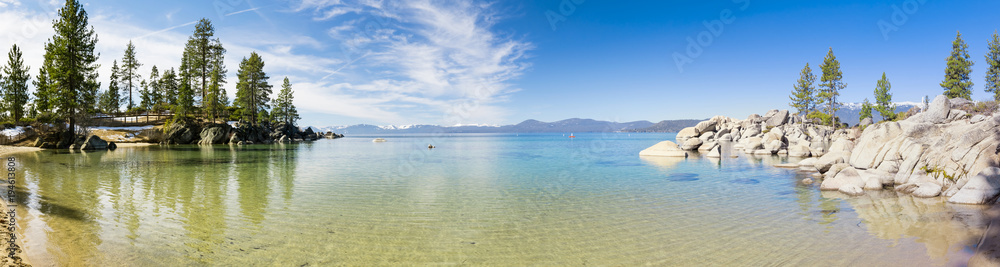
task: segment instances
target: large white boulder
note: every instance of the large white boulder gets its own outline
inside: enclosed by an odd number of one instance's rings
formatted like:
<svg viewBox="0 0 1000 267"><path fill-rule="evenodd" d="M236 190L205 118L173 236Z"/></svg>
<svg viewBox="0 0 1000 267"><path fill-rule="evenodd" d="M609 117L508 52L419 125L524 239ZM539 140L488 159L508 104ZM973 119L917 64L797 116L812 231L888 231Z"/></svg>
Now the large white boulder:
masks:
<svg viewBox="0 0 1000 267"><path fill-rule="evenodd" d="M861 177L855 168L847 167L839 172L832 178L824 179L820 186L820 190L839 190L843 187L847 185L852 185L857 187L862 188L865 184Z"/></svg>
<svg viewBox="0 0 1000 267"><path fill-rule="evenodd" d="M663 141L643 150L638 154L641 156L648 156L671 157L686 157L687 153L679 148L678 145L671 141Z"/></svg>
<svg viewBox="0 0 1000 267"><path fill-rule="evenodd" d="M938 95L929 105L927 110L916 115L911 118L918 122L934 124L945 122L948 118L951 109L949 99L943 95Z"/></svg>
<svg viewBox="0 0 1000 267"><path fill-rule="evenodd" d="M776 112L766 120L766 126L771 127L776 127L784 124L788 121L789 115L789 114L788 110L783 110Z"/></svg>
<svg viewBox="0 0 1000 267"><path fill-rule="evenodd" d="M700 139L696 138L686 139L681 147L682 150L695 150L699 148L702 144L704 142Z"/></svg>
<svg viewBox="0 0 1000 267"><path fill-rule="evenodd" d="M676 134L676 138L679 142L683 142L682 141L690 138L694 138L698 137L700 132L694 127L686 127L679 131L677 135Z"/></svg>
<svg viewBox="0 0 1000 267"><path fill-rule="evenodd" d="M804 145L798 144L796 145L791 145L787 148L789 157L810 157L811 153L809 147Z"/></svg>
<svg viewBox="0 0 1000 267"><path fill-rule="evenodd" d="M834 164L846 162L845 158L850 156L850 152L832 152L828 153L817 159L814 165L821 173L826 173Z"/></svg>
<svg viewBox="0 0 1000 267"><path fill-rule="evenodd" d="M703 133L715 131L718 123L716 120L706 120L708 121L703 121L698 123L694 128L699 133Z"/></svg>
<svg viewBox="0 0 1000 267"><path fill-rule="evenodd" d="M971 177L959 191L949 198L948 202L952 203L967 204L986 204L987 201L997 196L1000 191L1000 168L992 167L983 170L978 175Z"/></svg>

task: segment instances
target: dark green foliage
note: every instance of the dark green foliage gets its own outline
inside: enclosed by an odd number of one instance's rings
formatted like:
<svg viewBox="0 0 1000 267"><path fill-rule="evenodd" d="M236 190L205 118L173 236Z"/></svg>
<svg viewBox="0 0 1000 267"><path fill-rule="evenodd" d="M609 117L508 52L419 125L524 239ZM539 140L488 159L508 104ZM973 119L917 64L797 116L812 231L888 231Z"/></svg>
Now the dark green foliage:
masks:
<svg viewBox="0 0 1000 267"><path fill-rule="evenodd" d="M259 122L258 116L269 108L268 102L272 86L267 83L268 77L263 70L264 62L256 52L252 52L249 58L244 58L240 64L238 73L237 94L237 98L234 103L243 115L242 120L252 122Z"/></svg>
<svg viewBox="0 0 1000 267"><path fill-rule="evenodd" d="M161 94L163 98L163 102L168 106L172 107L177 104L177 95L179 88L179 83L177 75L175 70L172 68L164 72L159 82L159 85L161 89Z"/></svg>
<svg viewBox="0 0 1000 267"><path fill-rule="evenodd" d="M226 71L222 65L225 50L218 38L212 39L214 35L214 27L207 18L202 18L197 24L193 33L188 40L183 57L187 62L185 68L181 71L188 74L192 80L192 88L196 94L196 98L201 100L201 106L207 108L218 103L209 103L205 100L211 92L213 72L217 71L221 76L225 76ZM219 79L214 83L225 83L224 79ZM217 102L220 98L216 98Z"/></svg>
<svg viewBox="0 0 1000 267"><path fill-rule="evenodd" d="M834 121L830 118L832 118L829 114L821 112L822 111L813 111L807 115L807 119L809 119L815 121L819 121L820 124L829 125L833 125Z"/></svg>
<svg viewBox="0 0 1000 267"><path fill-rule="evenodd" d="M274 102L275 106L272 113L276 121L283 122L291 125L295 125L296 121L300 119L299 115L293 101L294 98L293 93L289 79L286 76L283 81L282 88Z"/></svg>
<svg viewBox="0 0 1000 267"><path fill-rule="evenodd" d="M866 118L873 118L872 115L873 106L872 105L867 98L866 98L863 103L859 114L860 116L860 120L864 120Z"/></svg>
<svg viewBox="0 0 1000 267"><path fill-rule="evenodd" d="M955 98L959 97L971 100L971 90L973 83L970 78L973 64L967 51L968 46L961 37L960 31L953 42L953 49L950 55L947 59L947 65L944 80L940 85L944 90L944 95L950 98Z"/></svg>
<svg viewBox="0 0 1000 267"><path fill-rule="evenodd" d="M985 55L986 61L989 66L986 73L986 78L985 91L993 94L993 99L996 101L1000 101L1000 38L995 30L988 45L988 53Z"/></svg>
<svg viewBox="0 0 1000 267"><path fill-rule="evenodd" d="M138 72L138 68L143 65L136 60L135 47L130 40L123 57L119 75L121 89L128 92L127 99L128 97L128 109L134 108L133 100L134 98L132 92L138 89L137 83L141 80L141 76Z"/></svg>
<svg viewBox="0 0 1000 267"><path fill-rule="evenodd" d="M839 109L840 103L837 98L839 97L840 91L847 86L842 81L843 76L840 68L840 64L833 52L832 48L830 48L827 55L824 60L823 64L820 66L822 70L821 82L817 96L827 112L829 119L824 121L828 121L832 127L836 121L834 113Z"/></svg>
<svg viewBox="0 0 1000 267"><path fill-rule="evenodd" d="M887 78L884 71L881 78L878 82L874 92L876 100L876 104L875 108L885 121L891 121L895 119L895 104L892 103L892 94L890 93L891 85Z"/></svg>
<svg viewBox="0 0 1000 267"><path fill-rule="evenodd" d="M178 90L177 101L174 112L181 116L186 116L194 111L194 92L192 88L188 79L184 78L182 81Z"/></svg>
<svg viewBox="0 0 1000 267"><path fill-rule="evenodd" d="M53 105L54 91L54 82L49 74L52 69L54 68L52 60L52 56L47 50L44 57L43 65L39 68L39 72L33 84L35 85L34 100L32 106L33 110L31 116L37 116L39 111L51 110ZM48 47L48 43L46 43L44 47Z"/></svg>
<svg viewBox="0 0 1000 267"><path fill-rule="evenodd" d="M67 0L65 6L57 12L58 17L53 24L55 34L52 38L50 44L46 45L46 54L52 58L52 67L49 71L53 84L53 98L55 106L62 116L69 119L69 132L75 132L76 117L89 113L95 105L97 92L100 84L97 80L98 75L97 70L99 66L96 62L99 56L94 50L97 42L97 35L93 28L88 25L87 13L79 2L75 0Z"/></svg>
<svg viewBox="0 0 1000 267"><path fill-rule="evenodd" d="M120 89L119 84L119 76L120 70L116 61L114 61L109 84L107 91L101 94L99 101L99 109L106 113L111 114L117 113L120 109L122 98L119 92Z"/></svg>
<svg viewBox="0 0 1000 267"><path fill-rule="evenodd" d="M2 104L0 104L13 120L15 122L21 121L25 114L25 106L27 105L29 98L27 91L30 78L30 67L24 65L21 50L14 44L8 54L8 64L3 67L2 82L0 82L0 88L2 88Z"/></svg>
<svg viewBox="0 0 1000 267"><path fill-rule="evenodd" d="M800 77L795 85L790 97L791 101L790 106L797 109L800 115L806 115L815 109L816 104L815 87L814 83L816 78L807 62L800 74Z"/></svg>

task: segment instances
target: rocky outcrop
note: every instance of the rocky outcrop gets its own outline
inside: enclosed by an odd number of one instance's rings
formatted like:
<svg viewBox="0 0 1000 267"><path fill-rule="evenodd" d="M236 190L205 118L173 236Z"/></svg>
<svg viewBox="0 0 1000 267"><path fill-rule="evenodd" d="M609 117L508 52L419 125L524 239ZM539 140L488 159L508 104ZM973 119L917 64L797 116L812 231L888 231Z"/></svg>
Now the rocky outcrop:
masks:
<svg viewBox="0 0 1000 267"><path fill-rule="evenodd" d="M108 150L108 142L103 140L99 137L95 135L90 135L84 142L80 149L83 150Z"/></svg>
<svg viewBox="0 0 1000 267"><path fill-rule="evenodd" d="M951 203L966 204L985 204L989 201L997 197L1000 192L1000 168L992 167L983 170L977 175L972 177L952 196L947 201Z"/></svg>
<svg viewBox="0 0 1000 267"><path fill-rule="evenodd" d="M790 157L811 157L806 165L800 164L800 169L820 172L813 177L824 178L820 187L824 190L834 190L851 195L863 194L865 190L881 190L887 188L919 197L948 197L951 203L982 204L993 202L1000 193L1000 130L1000 113L988 114L970 114L966 111L973 103L967 100L937 96L925 111L913 114L905 120L874 123L866 122L865 128L840 129L811 123L803 117L785 111L772 110L763 115L753 114L742 120L718 116L683 130L676 136L681 150L700 150L713 152L718 148L716 142L733 142L733 154L776 155L786 154Z"/></svg>
<svg viewBox="0 0 1000 267"><path fill-rule="evenodd" d="M210 124L203 128L200 134L200 139L197 144L201 145L223 144L228 140L232 127L227 124Z"/></svg>
<svg viewBox="0 0 1000 267"><path fill-rule="evenodd" d="M333 139L342 138L345 136L342 134L338 134L328 131L324 134L324 137L328 139Z"/></svg>
<svg viewBox="0 0 1000 267"><path fill-rule="evenodd" d="M163 143L168 144L190 144L199 138L199 127L197 123L182 120L172 123L166 132Z"/></svg>

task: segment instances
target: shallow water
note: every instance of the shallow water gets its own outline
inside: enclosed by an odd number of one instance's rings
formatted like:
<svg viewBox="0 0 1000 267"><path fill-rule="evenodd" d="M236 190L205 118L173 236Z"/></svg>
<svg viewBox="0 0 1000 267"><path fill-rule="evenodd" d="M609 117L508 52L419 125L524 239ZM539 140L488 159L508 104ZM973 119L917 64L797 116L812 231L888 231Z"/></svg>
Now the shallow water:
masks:
<svg viewBox="0 0 1000 267"><path fill-rule="evenodd" d="M38 266L277 265L281 266L457 264L484 265L890 265L894 266L963 265L969 258L984 229L983 207L951 205L940 199L919 199L887 192L850 197L797 182L807 175L769 166L784 161L780 158L744 156L711 160L695 155L687 159L639 157L637 152L662 140L673 140L673 134L579 134L574 140L560 134L408 136L385 136L387 143L373 143L370 136L287 145L145 147L93 153L39 152L18 155L19 226L29 258ZM438 147L428 151L429 142Z"/></svg>

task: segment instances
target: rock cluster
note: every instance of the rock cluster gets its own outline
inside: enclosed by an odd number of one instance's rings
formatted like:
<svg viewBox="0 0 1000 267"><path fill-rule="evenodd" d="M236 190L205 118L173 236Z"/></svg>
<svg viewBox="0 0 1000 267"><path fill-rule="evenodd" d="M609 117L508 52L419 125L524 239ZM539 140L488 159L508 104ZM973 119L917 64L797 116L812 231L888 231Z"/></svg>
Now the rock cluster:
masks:
<svg viewBox="0 0 1000 267"><path fill-rule="evenodd" d="M811 123L801 117L785 111L772 110L762 116L755 114L743 120L717 116L680 131L677 135L677 144L667 140L645 150L639 155L656 156L686 156L685 151L709 151L713 157L720 142L731 142L735 154L740 152L750 155L786 155L791 158L807 158L798 162L800 170L816 172L813 176L820 184L820 190L835 190L850 195L863 195L865 191L889 189L919 197L948 197L949 203L982 204L995 200L1000 190L1000 117L1000 113L971 115L958 108L972 103L939 95L926 110L901 121L889 121L872 124L866 121L864 128L839 129Z"/></svg>
<svg viewBox="0 0 1000 267"><path fill-rule="evenodd" d="M67 131L48 134L40 137L39 137L33 142L31 146L47 149L54 149L58 148L63 149L92 151L99 150L115 150L118 146L113 142L108 142L95 135L74 135Z"/></svg>
<svg viewBox="0 0 1000 267"><path fill-rule="evenodd" d="M190 122L177 122L170 126L164 139L163 144L198 144L202 145L221 144L234 144L238 145L249 144L268 144L278 142L285 143L289 142L312 141L328 136L320 133L316 133L310 128L302 130L292 124L278 123L273 125L267 124L259 124L237 123L232 126L225 124L208 124L202 125ZM328 132L331 138L338 138L344 136Z"/></svg>

